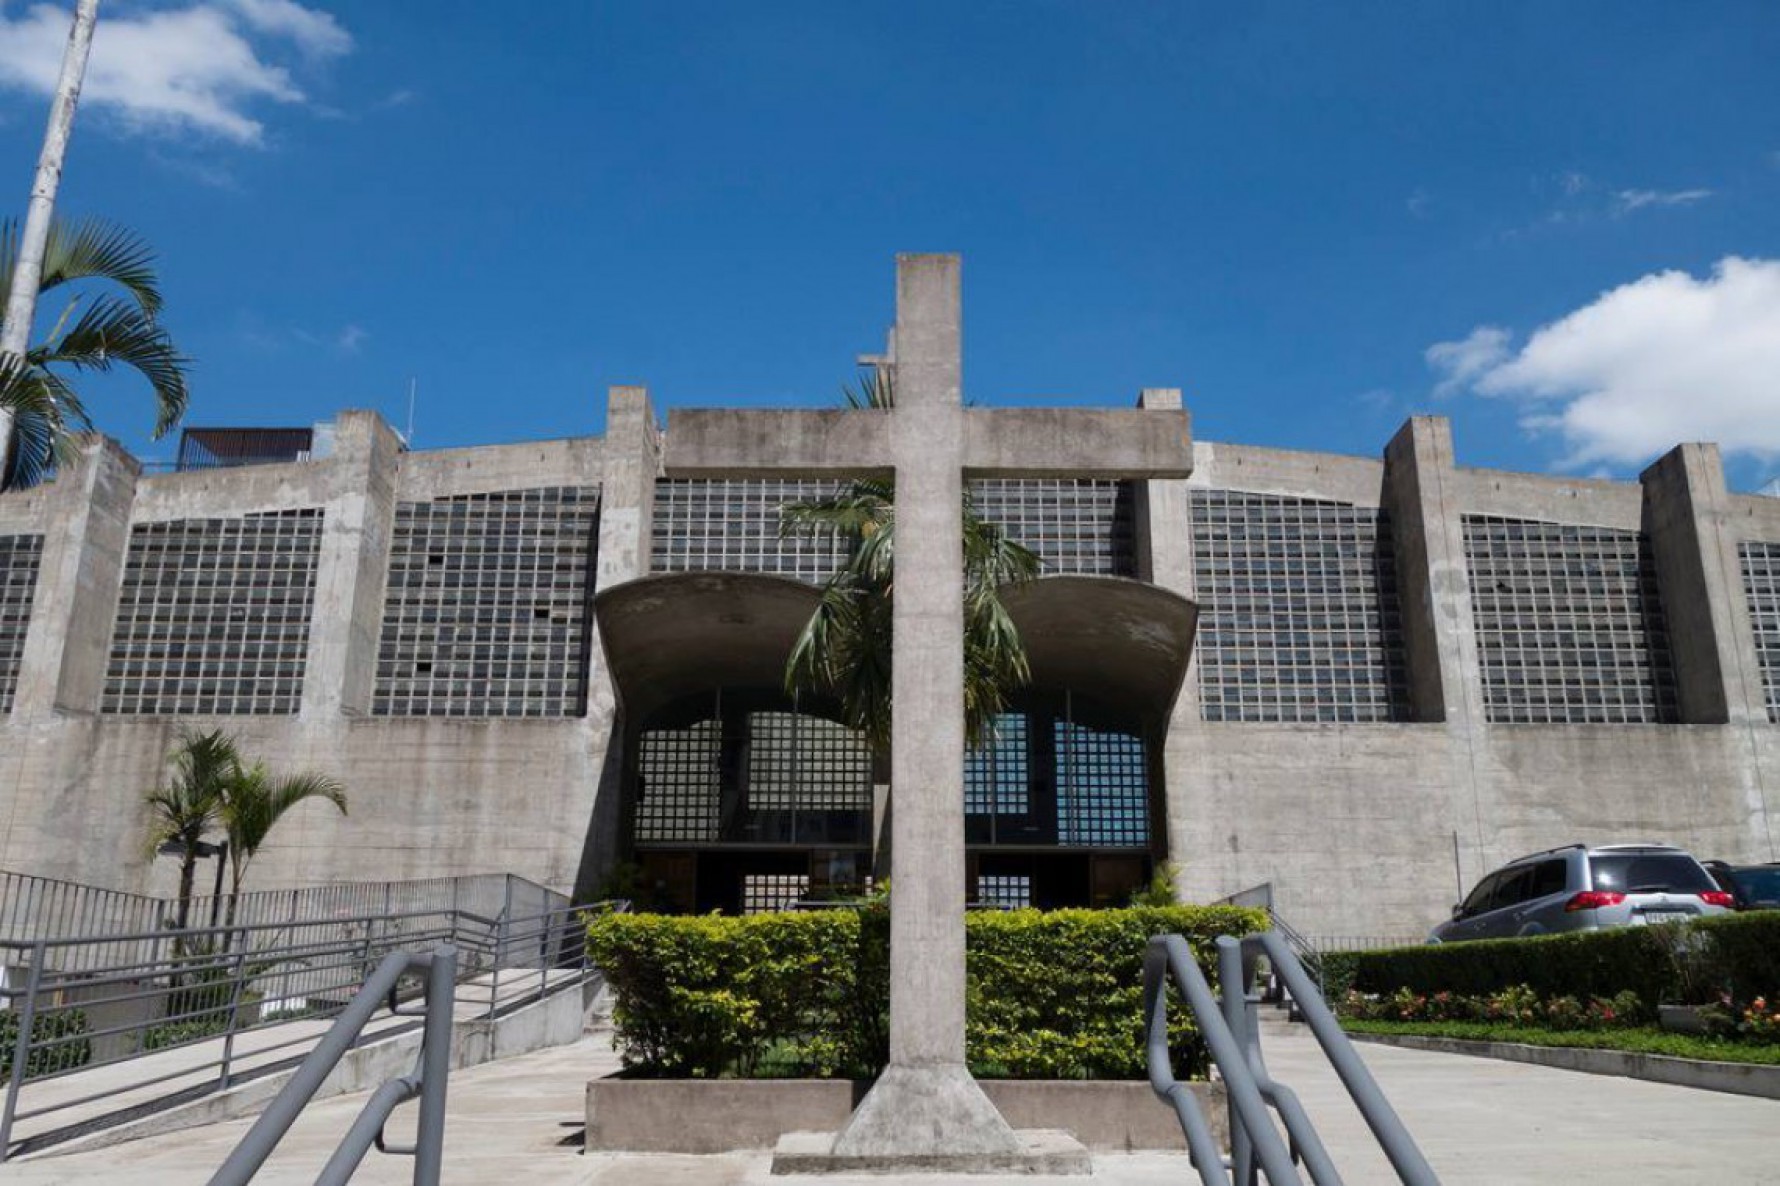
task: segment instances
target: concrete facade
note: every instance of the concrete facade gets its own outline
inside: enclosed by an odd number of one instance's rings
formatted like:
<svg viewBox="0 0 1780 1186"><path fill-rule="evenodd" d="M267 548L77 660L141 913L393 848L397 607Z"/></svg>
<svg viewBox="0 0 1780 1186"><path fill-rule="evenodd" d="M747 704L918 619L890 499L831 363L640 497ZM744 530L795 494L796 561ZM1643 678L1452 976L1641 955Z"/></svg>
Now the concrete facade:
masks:
<svg viewBox="0 0 1780 1186"><path fill-rule="evenodd" d="M1046 409L1010 415L969 410L957 437L973 475L1113 473L1131 494L1133 578L1200 604L1200 639L1152 749L1158 792L1150 856L1177 862L1181 889L1196 901L1271 881L1279 911L1315 936L1418 937L1487 869L1528 851L1577 842L1673 841L1704 857L1774 861L1780 804L1779 643L1750 576L1749 549L1780 548L1780 499L1729 494L1715 447L1682 444L1631 483L1507 473L1461 467L1444 420L1413 419L1372 459L1195 441L1190 478L1168 477L1167 458L1117 414ZM112 443L93 440L51 486L0 497L0 537L42 537L17 671L11 713L0 718L0 867L157 894L169 892L174 868L142 853L142 802L180 728L223 726L276 769L326 770L347 782L351 816L307 805L284 824L253 867L257 886L507 870L567 890L590 891L626 850L626 711L589 608L574 672L577 709L555 716L390 715L377 705L395 627L386 613L404 507L548 488L599 490L587 600L651 574L659 481L682 477L836 476L883 464L892 435L846 413L785 415L782 437L733 412L674 413L664 435L641 388L611 392L605 437L410 453L372 413L342 412L330 457L242 469L150 475ZM297 511L320 514L299 708L279 715L116 712L116 635L137 528ZM1240 720L1241 651L1222 687L1209 672L1218 625L1216 542L1204 537L1208 496L1266 500L1262 515L1333 507L1376 523L1392 557L1393 708L1370 719L1318 719L1308 710ZM1479 581L1488 535L1537 529L1554 538L1635 542L1658 596L1673 677L1643 721L1508 720L1499 699L1514 648L1478 625L1491 599L1518 596L1533 577ZM1140 405L1186 424L1177 390L1149 389Z"/></svg>

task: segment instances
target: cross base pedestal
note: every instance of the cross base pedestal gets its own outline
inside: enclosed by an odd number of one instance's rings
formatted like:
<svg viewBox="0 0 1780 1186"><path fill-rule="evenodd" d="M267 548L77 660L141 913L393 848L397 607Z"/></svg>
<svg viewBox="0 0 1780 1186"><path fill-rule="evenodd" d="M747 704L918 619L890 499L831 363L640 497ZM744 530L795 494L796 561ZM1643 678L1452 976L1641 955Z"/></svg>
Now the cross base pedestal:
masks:
<svg viewBox="0 0 1780 1186"><path fill-rule="evenodd" d="M1086 1174L1092 1171L1086 1149L1066 1132L1043 1130L1017 1132L1008 1125L963 1065L891 1065L885 1069L840 1133L787 1133L775 1149L772 1173L917 1173Z"/></svg>

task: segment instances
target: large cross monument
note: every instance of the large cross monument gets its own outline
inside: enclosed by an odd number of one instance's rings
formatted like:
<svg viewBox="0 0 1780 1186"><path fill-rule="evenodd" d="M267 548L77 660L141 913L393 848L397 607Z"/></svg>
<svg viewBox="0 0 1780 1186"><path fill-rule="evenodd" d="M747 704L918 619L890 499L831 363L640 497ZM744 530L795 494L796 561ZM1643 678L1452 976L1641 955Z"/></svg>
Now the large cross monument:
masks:
<svg viewBox="0 0 1780 1186"><path fill-rule="evenodd" d="M896 407L887 411L702 411L675 413L669 421L669 466L678 475L731 473L770 450L786 473L895 476L897 541L894 605L891 830L890 1062L832 1145L835 1162L992 1163L1021 1158L1026 1148L971 1078L965 1062L965 900L962 494L967 477L1099 476L1133 479L1185 477L1192 467L1187 417L1181 410L973 409L962 406L960 259L954 255L898 256L896 322L890 345Z"/></svg>

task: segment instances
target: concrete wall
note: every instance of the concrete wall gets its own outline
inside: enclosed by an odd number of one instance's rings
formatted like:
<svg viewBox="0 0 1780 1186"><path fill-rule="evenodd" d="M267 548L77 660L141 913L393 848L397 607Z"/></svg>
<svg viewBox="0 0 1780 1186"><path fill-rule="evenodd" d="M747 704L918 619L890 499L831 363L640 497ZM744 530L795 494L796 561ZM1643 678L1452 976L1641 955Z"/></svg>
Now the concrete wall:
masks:
<svg viewBox="0 0 1780 1186"><path fill-rule="evenodd" d="M1165 745L1169 846L1187 896L1201 900L1271 880L1280 913L1314 936L1422 936L1484 872L1518 855L1569 842L1672 842L1710 858L1780 860L1773 813L1780 810L1780 730L1767 720L1736 551L1739 539L1780 540L1780 500L1727 496L1715 447L1680 446L1633 484L1473 470L1457 467L1446 422L1420 418L1406 425L1380 462L1200 442L1191 485L1385 506L1391 512L1412 695L1411 721L1376 725L1207 724L1198 718L1191 671ZM1489 725L1485 719L1460 520L1470 513L1650 532L1681 686L1682 725Z"/></svg>
<svg viewBox="0 0 1780 1186"><path fill-rule="evenodd" d="M1705 856L1774 860L1780 792L1780 729L1768 720L1735 549L1742 540L1780 541L1780 500L1730 495L1711 446L1680 446L1632 484L1506 473L1459 467L1445 421L1415 419L1374 459L1196 442L1192 477L1143 480L1139 489L1139 573L1178 594L1194 595L1188 491L1197 486L1327 499L1390 510L1411 684L1409 720L1381 725L1208 724L1201 720L1196 670L1190 667L1161 750L1167 793L1166 843L1189 896L1206 899L1272 880L1281 912L1310 934L1421 936L1482 873L1517 854L1571 841L1673 840ZM94 441L52 487L0 497L0 532L42 531L46 547L15 709L0 725L0 867L165 894L174 864L144 857L140 804L180 726L224 725L277 768L332 771L350 786L352 817L307 804L281 830L252 873L259 886L502 870L585 892L619 851L619 708L594 634L585 718L542 720L378 719L368 709L393 508L397 502L533 486L598 484L602 491L596 590L646 573L655 478L664 471L661 435L642 389L612 391L606 437L408 454L370 413L343 413L331 458L233 471L147 476L115 446ZM294 716L130 719L98 714L128 532L134 523L309 506L326 514L302 712ZM1492 726L1485 720L1461 521L1468 512L1649 532L1676 656L1682 724L1642 726ZM688 418L673 460L698 473L786 473L787 455L757 421L712 412ZM840 444L813 428L787 444L794 470ZM1033 431L1054 444L1067 438L1066 413L1047 411ZM1179 408L1178 392L1153 388L1141 401L1152 410Z"/></svg>
<svg viewBox="0 0 1780 1186"><path fill-rule="evenodd" d="M175 863L145 854L143 794L162 778L165 757L182 728L225 728L276 772L311 770L334 774L348 787L350 816L344 820L324 804L304 804L285 820L251 869L249 888L496 871L517 873L560 889L596 883L611 858L617 806L606 754L617 716L609 679L594 638L585 717L562 719L386 718L370 714L395 503L554 485L604 486L608 478L603 440L581 439L404 454L393 432L370 412L344 412L338 420L334 453L324 460L149 477L109 441L88 441L79 460L48 487L0 498L0 532L43 531L46 544L14 713L0 721L0 867L156 894L172 891ZM130 527L137 523L319 507L324 516L301 711L294 715L136 718L100 714L99 707ZM610 503L635 529L638 486L653 484L655 432L645 393L625 388L612 393L612 421L629 427L632 445L619 472L632 478ZM611 582L638 575L648 553L633 544L599 554L600 578Z"/></svg>

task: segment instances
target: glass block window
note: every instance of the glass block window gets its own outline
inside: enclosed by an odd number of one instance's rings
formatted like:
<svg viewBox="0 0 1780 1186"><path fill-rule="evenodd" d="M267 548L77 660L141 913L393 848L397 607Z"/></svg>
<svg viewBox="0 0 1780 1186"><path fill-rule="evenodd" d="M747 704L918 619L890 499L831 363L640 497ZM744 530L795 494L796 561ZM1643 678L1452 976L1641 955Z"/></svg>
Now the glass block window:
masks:
<svg viewBox="0 0 1780 1186"><path fill-rule="evenodd" d="M869 844L873 789L871 753L854 731L834 721L787 711L723 712L720 708L714 716L686 726L644 730L639 748L637 805L633 833L637 843Z"/></svg>
<svg viewBox="0 0 1780 1186"><path fill-rule="evenodd" d="M1780 724L1780 544L1747 542L1740 545L1740 555L1748 604L1770 720Z"/></svg>
<svg viewBox="0 0 1780 1186"><path fill-rule="evenodd" d="M748 804L752 810L872 810L872 761L870 751L851 728L831 720L789 712L756 712L748 716Z"/></svg>
<svg viewBox="0 0 1780 1186"><path fill-rule="evenodd" d="M743 876L742 901L742 913L749 914L775 912L789 910L809 893L810 879L809 874L765 873L748 873Z"/></svg>
<svg viewBox="0 0 1780 1186"><path fill-rule="evenodd" d="M1023 713L1004 713L997 716L995 736L987 745L966 752L964 778L966 815L1026 815L1030 810L1029 788L1030 764L1027 715Z"/></svg>
<svg viewBox="0 0 1780 1186"><path fill-rule="evenodd" d="M789 502L827 497L846 484L832 480L776 479L663 479L656 484L652 569L661 572L724 570L786 575L815 583L825 580L845 559L845 542L830 533L780 535L780 507ZM1131 576L1135 573L1132 496L1129 484L1110 480L1000 479L971 482L972 497L979 514L1040 555L1048 572Z"/></svg>
<svg viewBox="0 0 1780 1186"><path fill-rule="evenodd" d="M590 596L599 500L599 487L551 487L506 491L398 504L389 564L373 710L375 715L442 717L573 717L584 711Z"/></svg>
<svg viewBox="0 0 1780 1186"><path fill-rule="evenodd" d="M1125 732L1092 729L1070 721L1058 721L1055 733L1056 758L1058 773L1058 843L1063 846L1094 847L1144 847L1149 841L1146 759L1142 738Z"/></svg>
<svg viewBox="0 0 1780 1186"><path fill-rule="evenodd" d="M830 480L788 479L664 479L656 482L652 544L653 572L740 571L783 575L815 583L825 581L846 558L841 538L827 533L780 535L780 507L789 502L827 497L842 485Z"/></svg>
<svg viewBox="0 0 1780 1186"><path fill-rule="evenodd" d="M646 731L641 736L633 833L638 842L674 842L707 843L717 840L721 800L720 763L722 741L720 721L713 718L680 728Z"/></svg>
<svg viewBox="0 0 1780 1186"><path fill-rule="evenodd" d="M315 508L231 517L138 524L132 528L101 711L145 715L224 714L278 715L296 713L301 698L323 515Z"/></svg>
<svg viewBox="0 0 1780 1186"><path fill-rule="evenodd" d="M1224 490L1193 490L1191 496L1194 568L1201 611L1196 644L1203 718L1215 722L1386 722L1408 718L1407 676L1389 519L1383 510L1335 502Z"/></svg>
<svg viewBox="0 0 1780 1186"><path fill-rule="evenodd" d="M995 479L974 481L969 485L973 501L980 517L1003 528L1010 537L1037 553L1044 560L1044 573L1136 576L1133 491L1129 483L1113 480L1079 479Z"/></svg>
<svg viewBox="0 0 1780 1186"><path fill-rule="evenodd" d="M1487 717L1493 723L1659 723L1677 720L1674 673L1649 538L1637 532L1466 514L1463 524Z"/></svg>
<svg viewBox="0 0 1780 1186"><path fill-rule="evenodd" d="M981 874L977 879L975 902L980 905L997 908L1016 909L1028 907L1032 904L1031 877L1027 875Z"/></svg>
<svg viewBox="0 0 1780 1186"><path fill-rule="evenodd" d="M42 535L0 536L0 715L11 713L41 560Z"/></svg>

